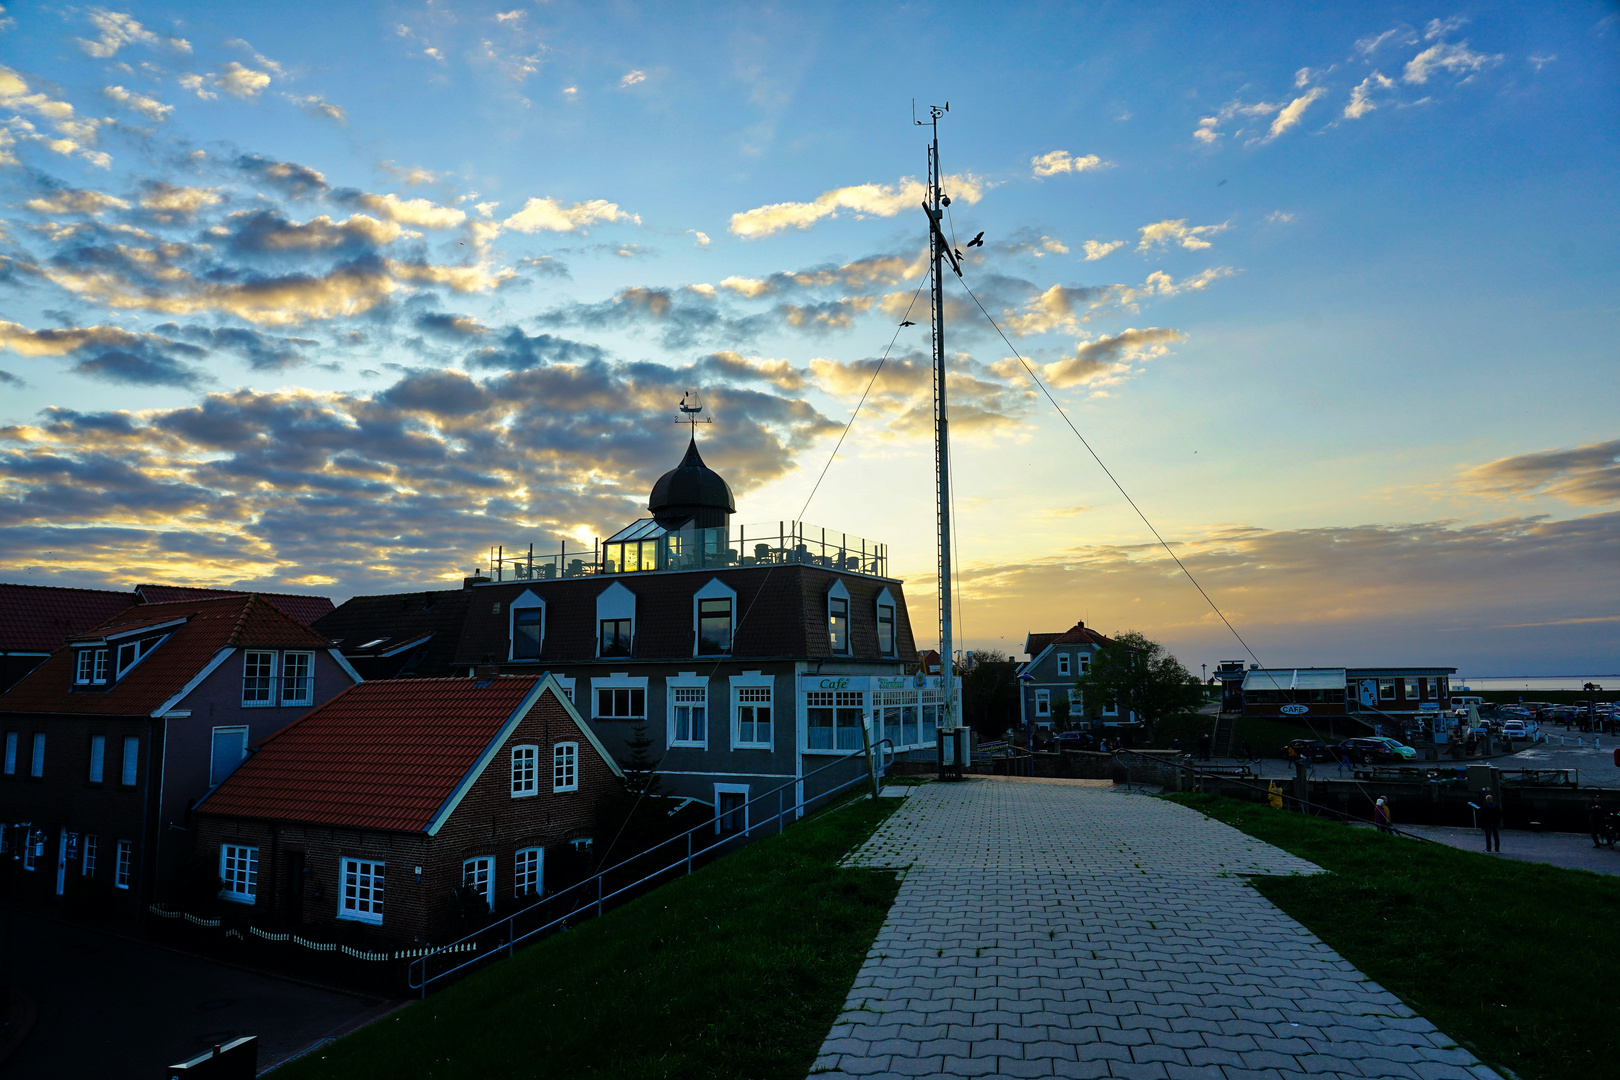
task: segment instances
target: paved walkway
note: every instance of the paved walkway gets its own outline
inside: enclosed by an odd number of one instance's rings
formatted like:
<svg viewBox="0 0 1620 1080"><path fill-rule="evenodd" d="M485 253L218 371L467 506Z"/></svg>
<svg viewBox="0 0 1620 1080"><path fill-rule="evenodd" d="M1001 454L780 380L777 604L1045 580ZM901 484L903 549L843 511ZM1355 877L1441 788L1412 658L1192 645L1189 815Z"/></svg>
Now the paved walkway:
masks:
<svg viewBox="0 0 1620 1080"><path fill-rule="evenodd" d="M922 787L850 858L852 865L906 868L901 890L812 1071L832 1075L1192 1078L1401 1077L1428 1080L1480 1080L1497 1076L1246 885L1242 875L1320 872L1318 867L1185 808L1140 795L1070 783L982 780Z"/></svg>
<svg viewBox="0 0 1620 1080"><path fill-rule="evenodd" d="M1594 847L1588 834L1556 832L1539 833L1503 829L1501 835L1502 845L1501 858L1542 863L1573 869L1582 869L1603 874L1620 875L1620 850ZM1412 824L1401 824L1402 830L1463 850L1484 852L1483 833L1477 828Z"/></svg>

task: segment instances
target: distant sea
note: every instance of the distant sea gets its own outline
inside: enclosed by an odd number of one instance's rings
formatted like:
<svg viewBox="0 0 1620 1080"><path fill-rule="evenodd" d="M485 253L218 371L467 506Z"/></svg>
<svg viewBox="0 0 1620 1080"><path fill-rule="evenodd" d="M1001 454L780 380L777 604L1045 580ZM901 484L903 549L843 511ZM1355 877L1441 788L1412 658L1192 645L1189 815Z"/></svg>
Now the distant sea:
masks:
<svg viewBox="0 0 1620 1080"><path fill-rule="evenodd" d="M1541 690L1556 691L1563 690L1580 691L1587 682L1600 685L1610 690L1620 689L1620 674L1580 676L1458 677L1451 677L1452 693L1461 692L1458 686L1463 685L1474 691L1509 691L1520 690L1531 692Z"/></svg>

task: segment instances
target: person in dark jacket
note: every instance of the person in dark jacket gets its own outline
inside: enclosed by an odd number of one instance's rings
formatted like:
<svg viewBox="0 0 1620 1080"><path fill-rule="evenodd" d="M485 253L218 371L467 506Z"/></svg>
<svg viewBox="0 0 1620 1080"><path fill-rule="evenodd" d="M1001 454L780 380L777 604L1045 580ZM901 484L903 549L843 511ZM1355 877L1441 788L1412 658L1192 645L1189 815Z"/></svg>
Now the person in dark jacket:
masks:
<svg viewBox="0 0 1620 1080"><path fill-rule="evenodd" d="M1599 797L1595 794L1587 809L1589 830L1594 847L1603 847L1605 840L1605 829L1607 815L1601 804Z"/></svg>
<svg viewBox="0 0 1620 1080"><path fill-rule="evenodd" d="M1493 795L1486 795L1484 803L1477 812L1477 820L1484 833L1487 852L1500 852L1500 839L1501 809L1496 802Z"/></svg>

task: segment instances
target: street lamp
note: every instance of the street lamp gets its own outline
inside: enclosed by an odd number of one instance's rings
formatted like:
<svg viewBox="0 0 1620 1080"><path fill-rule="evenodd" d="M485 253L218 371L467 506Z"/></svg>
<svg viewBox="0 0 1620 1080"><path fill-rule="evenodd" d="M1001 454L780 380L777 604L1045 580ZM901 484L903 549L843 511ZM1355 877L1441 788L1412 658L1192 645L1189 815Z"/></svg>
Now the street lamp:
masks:
<svg viewBox="0 0 1620 1080"><path fill-rule="evenodd" d="M1020 688L1020 718L1025 728L1026 734L1026 749L1029 755L1029 775L1033 776L1033 725L1027 720L1027 701L1029 685L1035 682L1033 674L1026 670L1017 675L1018 680L1025 685Z"/></svg>

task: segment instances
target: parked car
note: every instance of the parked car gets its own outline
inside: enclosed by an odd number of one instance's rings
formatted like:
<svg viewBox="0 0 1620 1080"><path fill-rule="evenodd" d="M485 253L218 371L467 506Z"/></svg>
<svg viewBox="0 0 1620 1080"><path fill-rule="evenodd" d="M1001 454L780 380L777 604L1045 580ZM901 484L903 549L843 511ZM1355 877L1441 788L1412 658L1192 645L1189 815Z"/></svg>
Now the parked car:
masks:
<svg viewBox="0 0 1620 1080"><path fill-rule="evenodd" d="M1286 744L1285 751L1289 747L1293 748L1297 755L1309 761L1330 761L1335 759L1328 746L1320 740L1302 738L1293 740Z"/></svg>
<svg viewBox="0 0 1620 1080"><path fill-rule="evenodd" d="M1347 752L1351 761L1358 764L1383 762L1392 760L1395 756L1389 744L1379 739L1359 737L1343 739L1334 749L1335 757Z"/></svg>
<svg viewBox="0 0 1620 1080"><path fill-rule="evenodd" d="M1372 736L1373 740L1387 745L1393 755L1404 760L1416 759L1418 753L1415 749L1387 736Z"/></svg>
<svg viewBox="0 0 1620 1080"><path fill-rule="evenodd" d="M1527 739L1531 736L1526 722L1519 719L1511 719L1502 723L1501 737L1508 739Z"/></svg>

